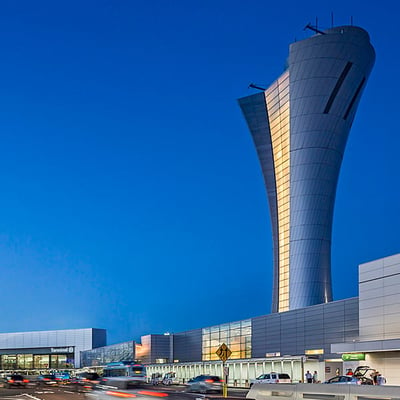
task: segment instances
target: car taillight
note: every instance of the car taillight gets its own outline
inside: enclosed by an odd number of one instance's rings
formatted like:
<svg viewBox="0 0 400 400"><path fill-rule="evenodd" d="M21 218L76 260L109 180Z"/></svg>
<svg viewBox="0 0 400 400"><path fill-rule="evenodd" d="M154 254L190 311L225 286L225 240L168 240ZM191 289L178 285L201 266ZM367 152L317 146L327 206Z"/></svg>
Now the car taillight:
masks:
<svg viewBox="0 0 400 400"><path fill-rule="evenodd" d="M44 378L44 381L49 381L51 379L47 378Z"/></svg>
<svg viewBox="0 0 400 400"><path fill-rule="evenodd" d="M138 394L150 396L159 397L166 397L170 396L166 393L160 392L150 391L140 390L142 391L138 391Z"/></svg>
<svg viewBox="0 0 400 400"><path fill-rule="evenodd" d="M106 394L109 395L119 397L129 398L130 397L136 397L136 395L134 394L121 392L111 391L107 391Z"/></svg>
<svg viewBox="0 0 400 400"><path fill-rule="evenodd" d="M14 383L14 380L12 379L9 380L10 383Z"/></svg>
<svg viewBox="0 0 400 400"><path fill-rule="evenodd" d="M208 383L213 383L213 380L210 379L206 379L205 382Z"/></svg>
<svg viewBox="0 0 400 400"><path fill-rule="evenodd" d="M23 382L25 383L29 383L29 380L28 379L24 379Z"/></svg>

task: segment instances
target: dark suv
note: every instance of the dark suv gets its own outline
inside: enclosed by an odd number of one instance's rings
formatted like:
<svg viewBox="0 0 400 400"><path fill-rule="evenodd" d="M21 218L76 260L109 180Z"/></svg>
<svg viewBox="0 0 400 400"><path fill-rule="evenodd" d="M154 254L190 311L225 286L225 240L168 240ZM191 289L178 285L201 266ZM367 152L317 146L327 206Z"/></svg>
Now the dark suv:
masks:
<svg viewBox="0 0 400 400"><path fill-rule="evenodd" d="M9 388L13 386L27 386L25 385L29 382L21 375L17 374L9 374L11 375L6 375L0 380L4 383L4 387Z"/></svg>
<svg viewBox="0 0 400 400"><path fill-rule="evenodd" d="M72 379L70 383L74 385L76 391L90 391L94 389L95 385L100 383L100 377L97 373L93 372L85 372L80 374L79 374Z"/></svg>
<svg viewBox="0 0 400 400"><path fill-rule="evenodd" d="M217 376L205 375L201 375L196 377L189 380L187 384L187 391L190 391L203 393L212 392L212 391L220 393L222 390L222 379Z"/></svg>

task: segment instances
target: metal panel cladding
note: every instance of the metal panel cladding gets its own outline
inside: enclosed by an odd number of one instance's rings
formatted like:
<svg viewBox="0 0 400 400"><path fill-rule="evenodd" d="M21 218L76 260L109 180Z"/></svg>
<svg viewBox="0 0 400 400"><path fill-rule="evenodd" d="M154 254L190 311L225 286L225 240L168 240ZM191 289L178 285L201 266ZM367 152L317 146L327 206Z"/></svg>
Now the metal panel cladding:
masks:
<svg viewBox="0 0 400 400"><path fill-rule="evenodd" d="M332 301L331 268L331 238L334 202L339 172L347 139L361 95L375 60L375 53L366 31L358 27L343 26L330 29L290 45L288 68L265 92L241 98L239 102L251 132L261 164L268 194L274 243L274 279L272 312L279 312Z"/></svg>

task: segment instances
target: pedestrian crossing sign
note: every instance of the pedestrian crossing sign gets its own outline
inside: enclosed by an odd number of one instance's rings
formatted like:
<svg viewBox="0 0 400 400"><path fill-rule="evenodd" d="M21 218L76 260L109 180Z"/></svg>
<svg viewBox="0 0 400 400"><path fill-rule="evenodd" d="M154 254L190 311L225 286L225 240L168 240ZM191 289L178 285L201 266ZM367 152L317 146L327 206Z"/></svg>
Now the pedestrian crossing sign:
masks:
<svg viewBox="0 0 400 400"><path fill-rule="evenodd" d="M232 353L231 351L225 343L223 343L218 349L216 352L216 353L220 359L224 362L229 358Z"/></svg>

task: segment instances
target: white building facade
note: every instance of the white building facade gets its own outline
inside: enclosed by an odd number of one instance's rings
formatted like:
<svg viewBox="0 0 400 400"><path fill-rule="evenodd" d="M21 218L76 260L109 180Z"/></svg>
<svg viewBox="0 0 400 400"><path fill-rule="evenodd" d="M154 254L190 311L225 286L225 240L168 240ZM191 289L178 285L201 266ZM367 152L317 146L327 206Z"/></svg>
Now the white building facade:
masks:
<svg viewBox="0 0 400 400"><path fill-rule="evenodd" d="M335 353L365 354L365 363L377 370L386 377L388 384L400 385L400 254L390 256L359 265L359 336L355 341L331 345L331 351ZM354 363L348 362L347 366L352 367ZM356 365L361 363L356 361Z"/></svg>
<svg viewBox="0 0 400 400"><path fill-rule="evenodd" d="M35 369L39 370L56 369L76 368L80 367L80 351L88 350L106 345L106 331L102 329L86 328L88 329L75 329L25 332L7 333L0 333L0 370L26 370Z"/></svg>

